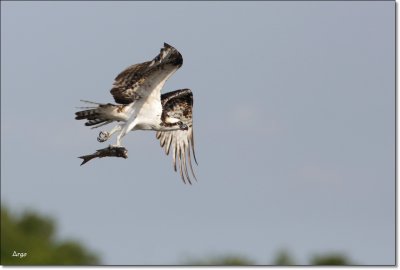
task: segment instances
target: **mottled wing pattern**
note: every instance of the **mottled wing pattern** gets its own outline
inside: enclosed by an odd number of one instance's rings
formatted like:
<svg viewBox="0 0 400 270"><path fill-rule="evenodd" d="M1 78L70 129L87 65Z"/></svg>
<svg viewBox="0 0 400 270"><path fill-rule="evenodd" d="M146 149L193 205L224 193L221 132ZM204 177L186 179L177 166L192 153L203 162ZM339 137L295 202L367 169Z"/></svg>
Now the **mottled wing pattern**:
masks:
<svg viewBox="0 0 400 270"><path fill-rule="evenodd" d="M116 103L124 104L128 104L133 102L134 100L139 99L139 94L137 93L140 87L143 83L145 79L146 72L150 69L148 67L151 62L152 61L148 61L143 63L133 65L129 67L123 71L116 77L114 82L113 87L110 91L114 98Z"/></svg>
<svg viewBox="0 0 400 270"><path fill-rule="evenodd" d="M164 42L164 46L160 51L160 52L153 60L130 66L119 74L115 79L113 87L110 91L114 98L115 102L122 104L129 104L141 98L144 98L150 94L152 90L156 89L159 84L163 82L181 66L183 61L181 54L174 48Z"/></svg>
<svg viewBox="0 0 400 270"><path fill-rule="evenodd" d="M194 148L193 126L192 121L193 96L190 89L183 89L164 94L161 96L161 100L163 107L163 117L169 117L178 118L182 123L187 125L188 129L186 130L160 131L156 132L156 136L160 143L168 156L172 147L172 153L174 170L177 171L177 164L178 162L180 174L182 179L186 184L186 179L191 185L191 182L188 171L188 164L194 178L196 179L193 169L191 159L191 154L193 154L194 159L197 164Z"/></svg>

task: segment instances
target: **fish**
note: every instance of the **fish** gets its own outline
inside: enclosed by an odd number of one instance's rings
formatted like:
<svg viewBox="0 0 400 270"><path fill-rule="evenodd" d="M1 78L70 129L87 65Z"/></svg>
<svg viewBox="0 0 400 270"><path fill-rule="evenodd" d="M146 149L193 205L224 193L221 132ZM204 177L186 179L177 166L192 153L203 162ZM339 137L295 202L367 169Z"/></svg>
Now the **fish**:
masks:
<svg viewBox="0 0 400 270"><path fill-rule="evenodd" d="M125 159L128 158L128 152L126 148L124 147L119 147L111 145L107 147L102 149L97 150L95 153L78 157L79 158L83 159L81 166L83 165L89 161L95 158L112 157L121 157Z"/></svg>

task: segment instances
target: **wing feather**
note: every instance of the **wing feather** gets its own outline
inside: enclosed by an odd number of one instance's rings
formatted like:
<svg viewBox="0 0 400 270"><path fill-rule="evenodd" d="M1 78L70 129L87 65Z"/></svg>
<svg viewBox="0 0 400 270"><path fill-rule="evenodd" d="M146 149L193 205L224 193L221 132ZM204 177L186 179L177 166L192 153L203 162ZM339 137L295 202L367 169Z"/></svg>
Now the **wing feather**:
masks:
<svg viewBox="0 0 400 270"><path fill-rule="evenodd" d="M168 156L169 155L171 143L173 138L171 133L167 134L168 138L167 139L167 144L165 148L165 152Z"/></svg>
<svg viewBox="0 0 400 270"><path fill-rule="evenodd" d="M133 65L127 68L116 76L112 89L110 91L114 98L115 102L122 104L129 104L139 99L148 97L153 91L157 91L157 95L160 96L160 91L166 80L182 65L183 61L181 54L173 47L165 43L160 52L153 60Z"/></svg>
<svg viewBox="0 0 400 270"><path fill-rule="evenodd" d="M187 167L189 166L193 178L197 181L196 175L195 175L192 163L192 158L191 156L194 151L194 144L192 143L193 135L193 127L191 126L186 130L160 131L158 131L156 136L160 141L160 145L164 148L166 155L169 155L170 149L172 146L172 151L173 165L174 171L178 172L178 168L182 179L185 183L187 182L191 183L189 172Z"/></svg>
<svg viewBox="0 0 400 270"><path fill-rule="evenodd" d="M161 102L163 106L163 113L162 118L166 118L170 117L179 119L184 124L188 127L186 130L181 129L165 131L158 131L156 134L156 138L160 141L160 145L164 150L168 156L172 147L173 169L177 172L179 170L182 180L186 183L186 181L191 184L191 181L188 166L190 167L190 171L196 181L197 181L192 164L192 153L194 159L197 164L194 148L193 123L192 122L193 96L190 89L181 89L167 93L166 93L161 96Z"/></svg>

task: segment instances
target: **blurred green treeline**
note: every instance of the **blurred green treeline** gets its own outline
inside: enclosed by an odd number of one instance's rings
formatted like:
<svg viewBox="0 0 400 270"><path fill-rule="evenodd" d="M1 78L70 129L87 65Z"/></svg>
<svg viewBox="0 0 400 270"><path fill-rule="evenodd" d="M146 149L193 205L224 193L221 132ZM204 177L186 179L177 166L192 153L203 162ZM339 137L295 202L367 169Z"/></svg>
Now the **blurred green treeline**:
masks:
<svg viewBox="0 0 400 270"><path fill-rule="evenodd" d="M223 266L223 265L227 266L232 265L240 266L253 265L263 265L263 263L259 263L240 255L228 255L226 256L220 256L210 257L202 259L189 259L183 264L186 265ZM353 265L353 264L345 255L338 253L330 253L326 254L320 255L315 255L311 257L309 262L303 265ZM285 266L298 265L302 265L297 263L291 254L287 250L282 250L277 253L272 263L265 263L268 265L276 265Z"/></svg>
<svg viewBox="0 0 400 270"><path fill-rule="evenodd" d="M50 218L43 216L31 211L28 211L19 216L10 212L7 208L2 206L1 209L1 265L101 265L100 258L77 241L65 240L63 241L55 239L56 231L55 222ZM199 259L189 259L181 265L256 265L264 263L256 262L250 259L240 255L225 255L220 256L211 256ZM337 253L328 253L330 254L318 255L311 257L307 265L353 265L345 255ZM272 265L297 265L296 261L290 253L285 250L281 250L276 255L274 259L271 263L266 263Z"/></svg>
<svg viewBox="0 0 400 270"><path fill-rule="evenodd" d="M11 213L7 208L2 206L1 209L1 265L93 265L100 264L100 260L95 254L88 250L76 241L60 241L55 239L56 228L55 223L52 219L37 214L31 211L27 211L23 215L19 216Z"/></svg>

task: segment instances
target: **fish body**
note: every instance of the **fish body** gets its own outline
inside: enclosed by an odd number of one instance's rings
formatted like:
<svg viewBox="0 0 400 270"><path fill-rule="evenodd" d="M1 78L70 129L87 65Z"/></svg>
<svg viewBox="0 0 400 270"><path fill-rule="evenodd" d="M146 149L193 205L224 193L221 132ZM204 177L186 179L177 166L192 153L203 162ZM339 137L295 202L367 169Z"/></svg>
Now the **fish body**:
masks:
<svg viewBox="0 0 400 270"><path fill-rule="evenodd" d="M128 153L127 149L124 147L117 147L111 145L107 147L102 149L97 150L95 153L87 155L80 156L79 158L83 159L81 166L91 160L95 158L110 157L122 157L126 159L127 158L128 158L127 152Z"/></svg>

